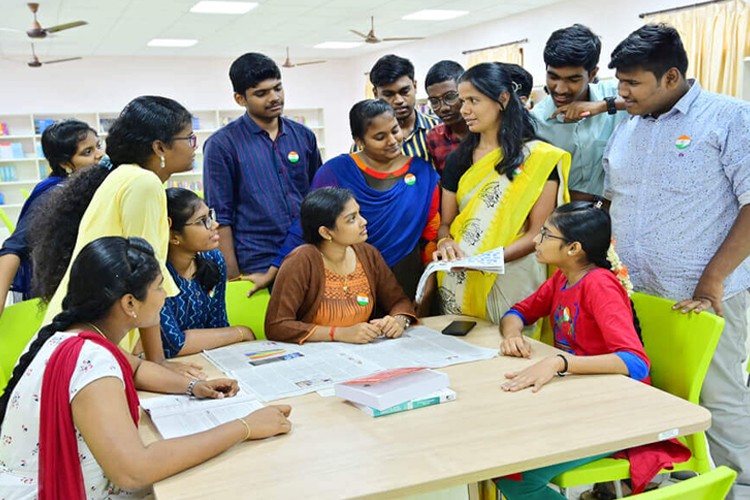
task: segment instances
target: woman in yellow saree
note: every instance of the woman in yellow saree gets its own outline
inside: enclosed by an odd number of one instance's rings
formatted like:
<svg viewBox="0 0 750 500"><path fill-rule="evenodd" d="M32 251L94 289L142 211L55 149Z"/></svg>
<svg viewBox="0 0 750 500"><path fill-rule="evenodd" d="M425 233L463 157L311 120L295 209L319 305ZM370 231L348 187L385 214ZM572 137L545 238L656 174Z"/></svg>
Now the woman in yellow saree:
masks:
<svg viewBox="0 0 750 500"><path fill-rule="evenodd" d="M505 258L505 274L499 275L472 271L438 274L438 284L443 312L447 314L464 314L488 319L498 324L503 312L538 288L547 277L545 266L535 262L533 238L557 204L569 201L567 181L570 164L570 154L536 138L532 119L516 94L509 74L501 63L483 63L469 69L460 77L458 88L462 103L461 112L471 133L448 158L443 175L442 220L435 259L450 259L477 254L503 246Z"/></svg>

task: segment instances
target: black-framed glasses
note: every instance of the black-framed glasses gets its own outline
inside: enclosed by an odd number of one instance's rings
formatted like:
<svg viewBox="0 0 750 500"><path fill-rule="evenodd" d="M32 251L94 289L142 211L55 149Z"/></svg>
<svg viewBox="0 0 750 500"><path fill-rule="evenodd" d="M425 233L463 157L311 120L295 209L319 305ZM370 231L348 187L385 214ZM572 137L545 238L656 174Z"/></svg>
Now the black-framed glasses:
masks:
<svg viewBox="0 0 750 500"><path fill-rule="evenodd" d="M566 243L570 243L569 242L566 238L558 236L552 235L546 227L542 227L540 230L540 234L541 236L540 240L540 244L547 238L552 239L556 239L562 241Z"/></svg>
<svg viewBox="0 0 750 500"><path fill-rule="evenodd" d="M187 140L192 148L196 148L197 146L197 137L195 133L194 133L189 136L185 137L173 137L172 140Z"/></svg>
<svg viewBox="0 0 750 500"><path fill-rule="evenodd" d="M201 217L193 222L185 223L185 225L196 225L201 224L207 229L211 229L216 221L216 216L215 209L211 208L206 216Z"/></svg>
<svg viewBox="0 0 750 500"><path fill-rule="evenodd" d="M453 106L458 102L460 98L458 92L451 91L446 93L440 97L432 97L428 98L428 102L433 109L436 109L440 107L442 102L448 106Z"/></svg>

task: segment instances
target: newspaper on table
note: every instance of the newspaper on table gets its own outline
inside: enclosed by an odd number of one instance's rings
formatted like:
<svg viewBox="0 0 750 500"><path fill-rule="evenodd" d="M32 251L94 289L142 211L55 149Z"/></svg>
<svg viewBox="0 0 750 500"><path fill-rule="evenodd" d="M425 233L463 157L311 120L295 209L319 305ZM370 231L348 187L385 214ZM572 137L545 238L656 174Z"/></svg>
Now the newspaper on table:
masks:
<svg viewBox="0 0 750 500"><path fill-rule="evenodd" d="M242 388L234 397L219 399L197 399L184 395L167 395L143 399L140 402L141 407L148 413L157 429L164 439L184 436L208 430L222 424L247 415L265 406L257 398L254 392Z"/></svg>
<svg viewBox="0 0 750 500"><path fill-rule="evenodd" d="M419 280L416 292L416 302L419 303L423 300L425 286L430 275L438 271L449 272L458 272L468 270L472 270L500 274L504 274L504 257L503 246L498 248L476 255L450 261L446 260L432 261L426 268Z"/></svg>
<svg viewBox="0 0 750 500"><path fill-rule="evenodd" d="M408 329L399 339L379 339L369 344L358 345L339 342L311 343L300 345L265 340L228 346L204 352L205 356L229 376L237 379L241 385L251 391L261 400L266 402L316 391L326 391L335 383L361 377L386 369L418 366L437 368L463 363L489 359L497 355L497 350L478 347L456 338L444 335L427 327L417 326Z"/></svg>

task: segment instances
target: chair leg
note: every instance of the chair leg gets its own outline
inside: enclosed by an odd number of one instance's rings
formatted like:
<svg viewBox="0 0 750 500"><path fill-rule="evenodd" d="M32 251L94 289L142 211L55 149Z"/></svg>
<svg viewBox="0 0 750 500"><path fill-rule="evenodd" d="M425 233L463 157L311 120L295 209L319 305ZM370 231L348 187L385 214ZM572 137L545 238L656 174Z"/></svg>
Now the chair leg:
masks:
<svg viewBox="0 0 750 500"><path fill-rule="evenodd" d="M616 498L623 498L622 484L621 481L617 480L613 482L616 496Z"/></svg>

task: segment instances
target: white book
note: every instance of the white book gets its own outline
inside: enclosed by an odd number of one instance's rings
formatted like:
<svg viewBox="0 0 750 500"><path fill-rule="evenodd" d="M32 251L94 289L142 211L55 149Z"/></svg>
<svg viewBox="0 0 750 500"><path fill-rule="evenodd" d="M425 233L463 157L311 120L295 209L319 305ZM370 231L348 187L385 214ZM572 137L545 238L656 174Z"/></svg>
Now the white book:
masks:
<svg viewBox="0 0 750 500"><path fill-rule="evenodd" d="M446 272L458 272L468 270L472 270L500 274L504 274L504 251L502 246L497 248L477 255L449 261L433 261L426 267L418 283L416 294L416 301L421 303L428 277L433 273L441 271Z"/></svg>
<svg viewBox="0 0 750 500"><path fill-rule="evenodd" d="M399 368L376 373L366 377L336 384L334 386L335 395L356 403L371 407L378 410L382 410L448 387L450 383L448 375L444 373L421 368Z"/></svg>
<svg viewBox="0 0 750 500"><path fill-rule="evenodd" d="M222 424L247 415L263 407L254 395L248 391L241 391L236 396L220 399L197 399L182 395L168 395L145 399L141 400L141 406L150 416L157 429L164 439L180 437L208 430Z"/></svg>
<svg viewBox="0 0 750 500"><path fill-rule="evenodd" d="M456 393L448 387L431 393L422 397L416 398L400 404L381 410L376 409L368 406L352 402L353 405L369 415L374 417L378 417L439 404L456 400Z"/></svg>

